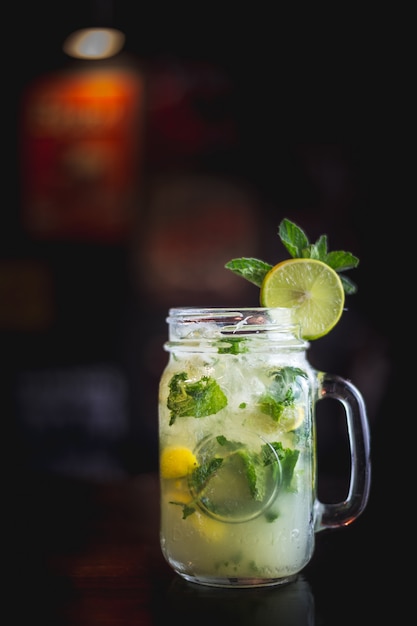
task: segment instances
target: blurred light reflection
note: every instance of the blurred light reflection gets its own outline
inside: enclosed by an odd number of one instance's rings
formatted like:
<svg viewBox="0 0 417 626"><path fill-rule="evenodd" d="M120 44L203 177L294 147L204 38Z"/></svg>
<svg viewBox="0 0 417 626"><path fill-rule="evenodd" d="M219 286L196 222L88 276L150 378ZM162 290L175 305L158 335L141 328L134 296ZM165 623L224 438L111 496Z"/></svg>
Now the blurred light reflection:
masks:
<svg viewBox="0 0 417 626"><path fill-rule="evenodd" d="M111 28L88 28L78 30L69 35L64 42L63 47L64 52L71 57L85 59L104 59L117 55L122 49L125 42L125 36L121 31Z"/></svg>

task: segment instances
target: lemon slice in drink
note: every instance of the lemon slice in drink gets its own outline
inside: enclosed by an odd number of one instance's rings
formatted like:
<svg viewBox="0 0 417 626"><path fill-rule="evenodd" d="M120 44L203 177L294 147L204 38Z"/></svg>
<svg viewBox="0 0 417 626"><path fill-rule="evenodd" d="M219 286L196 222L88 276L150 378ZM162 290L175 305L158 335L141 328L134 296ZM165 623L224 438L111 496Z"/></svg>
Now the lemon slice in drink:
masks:
<svg viewBox="0 0 417 626"><path fill-rule="evenodd" d="M305 415L303 407L299 406L287 406L284 410L279 420L279 426L283 432L290 432L295 430L300 427L304 420Z"/></svg>
<svg viewBox="0 0 417 626"><path fill-rule="evenodd" d="M329 333L339 321L343 311L345 296L342 282L336 271L322 261L309 258L293 258L281 262L274 266L266 275L261 285L260 298L261 305L267 307L279 307L294 308L294 320L301 325L301 333L304 339L309 340L317 339Z"/></svg>
<svg viewBox="0 0 417 626"><path fill-rule="evenodd" d="M197 460L193 453L187 448L178 446L172 447L169 446L162 451L160 459L160 472L162 477L168 479L184 477L193 471L197 465Z"/></svg>

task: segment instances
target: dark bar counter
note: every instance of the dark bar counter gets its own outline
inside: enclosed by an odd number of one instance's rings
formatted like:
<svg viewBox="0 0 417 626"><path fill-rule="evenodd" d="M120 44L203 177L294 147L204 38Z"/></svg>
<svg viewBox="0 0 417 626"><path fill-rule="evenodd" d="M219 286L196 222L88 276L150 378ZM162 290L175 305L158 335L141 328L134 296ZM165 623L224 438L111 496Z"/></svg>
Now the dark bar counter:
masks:
<svg viewBox="0 0 417 626"><path fill-rule="evenodd" d="M253 589L219 589L187 583L173 572L164 560L159 545L159 491L157 473L148 473L107 482L97 482L33 473L16 480L14 492L17 501L7 510L12 523L11 564L8 577L12 584L12 618L3 622L25 625L35 621L43 626L105 626L192 625L311 626L328 626L377 624L377 616L385 615L384 623L406 624L400 616L405 604L396 600L395 585L398 573L392 565L393 537L381 532L382 528L375 525L378 516L372 498L366 511L350 526L336 531L325 531L316 535L316 549L312 560L295 582L285 586Z"/></svg>

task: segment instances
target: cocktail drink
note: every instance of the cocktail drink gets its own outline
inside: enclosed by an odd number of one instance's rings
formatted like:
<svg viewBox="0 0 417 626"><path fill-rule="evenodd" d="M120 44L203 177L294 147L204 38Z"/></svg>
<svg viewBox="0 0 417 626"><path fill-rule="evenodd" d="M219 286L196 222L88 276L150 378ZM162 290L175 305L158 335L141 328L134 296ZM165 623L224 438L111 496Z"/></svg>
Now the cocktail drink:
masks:
<svg viewBox="0 0 417 626"><path fill-rule="evenodd" d="M339 377L316 371L307 360L308 341L304 337L293 307L253 307L249 308L176 308L170 310L168 318L169 336L165 345L170 357L160 380L159 403L161 522L160 536L163 555L174 570L186 580L221 587L246 587L282 584L293 580L312 558L316 533L322 529L346 526L360 514L367 503L370 477L369 440L365 408L361 394L351 383ZM343 503L326 504L319 501L317 495L317 473L315 409L317 402L329 397L338 400L344 408L350 441L351 469L349 494Z"/></svg>
<svg viewBox="0 0 417 626"><path fill-rule="evenodd" d="M163 554L174 569L188 580L222 586L232 585L245 586L274 584L292 579L309 561L313 553L315 532L322 527L324 508L316 499L316 444L314 408L318 399L334 392L329 376L314 371L306 359L306 343L299 335L298 327L291 322L291 309L172 309L168 318L170 334L167 346L170 356L160 384L161 536ZM362 504L355 496L350 505L340 506L338 513L331 515L333 525L342 524L357 514ZM363 451L360 432L353 449ZM331 380L341 391L345 384L339 379ZM352 405L356 420L361 401ZM324 525L329 523L327 510Z"/></svg>

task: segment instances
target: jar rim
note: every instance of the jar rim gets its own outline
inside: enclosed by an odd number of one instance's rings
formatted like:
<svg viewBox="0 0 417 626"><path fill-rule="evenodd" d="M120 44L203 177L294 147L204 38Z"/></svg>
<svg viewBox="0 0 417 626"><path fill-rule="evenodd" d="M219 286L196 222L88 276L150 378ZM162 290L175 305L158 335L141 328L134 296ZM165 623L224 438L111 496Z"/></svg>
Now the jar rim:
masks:
<svg viewBox="0 0 417 626"><path fill-rule="evenodd" d="M223 319L234 320L238 323L252 324L263 320L263 323L284 324L288 324L295 325L294 314L294 309L290 308L278 307L274 308L270 307L223 307L219 306L211 307L191 307L174 307L169 309L167 321L183 319L183 321L211 321L215 322Z"/></svg>
<svg viewBox="0 0 417 626"><path fill-rule="evenodd" d="M278 335L283 333L305 344L301 339L301 331L300 326L294 319L294 310L290 308L244 307L218 307L174 307L169 309L169 314L166 320L170 327L170 335L172 340L175 336L180 339L202 337L214 339L219 336L232 335L267 335L271 340L271 333L278 341Z"/></svg>
<svg viewBox="0 0 417 626"><path fill-rule="evenodd" d="M261 312L275 311L284 316L288 317L293 315L294 309L289 307L273 307L251 306L178 306L169 308L169 315L193 315L191 314L199 315L204 314L207 312L211 312L218 314L234 312L238 313L251 311L263 313Z"/></svg>

